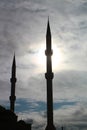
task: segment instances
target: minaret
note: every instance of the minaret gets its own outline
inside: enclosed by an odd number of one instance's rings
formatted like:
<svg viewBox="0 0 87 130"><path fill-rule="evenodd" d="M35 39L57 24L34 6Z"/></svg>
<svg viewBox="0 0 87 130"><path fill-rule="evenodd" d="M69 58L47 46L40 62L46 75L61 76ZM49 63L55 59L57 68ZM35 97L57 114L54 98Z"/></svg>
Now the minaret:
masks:
<svg viewBox="0 0 87 130"><path fill-rule="evenodd" d="M10 110L14 112L15 104L16 97L15 94L15 90L16 76L16 67L15 54L14 54L12 68L12 73L10 81L11 83L11 90L10 103Z"/></svg>
<svg viewBox="0 0 87 130"><path fill-rule="evenodd" d="M47 84L47 125L46 130L55 130L56 129L53 123L53 95L52 84L52 80L54 76L53 72L52 71L52 67L51 58L53 51L52 53L51 44L51 32L49 22L49 18L48 21L47 27L46 40L46 49L45 53L47 57L47 69L46 67L47 71L45 74L45 76Z"/></svg>

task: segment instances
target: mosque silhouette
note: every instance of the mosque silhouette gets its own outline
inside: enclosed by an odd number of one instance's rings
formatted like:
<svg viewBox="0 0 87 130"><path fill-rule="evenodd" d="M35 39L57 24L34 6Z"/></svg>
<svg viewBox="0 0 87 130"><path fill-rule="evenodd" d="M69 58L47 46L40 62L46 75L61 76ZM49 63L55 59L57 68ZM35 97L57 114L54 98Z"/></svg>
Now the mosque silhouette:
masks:
<svg viewBox="0 0 87 130"><path fill-rule="evenodd" d="M16 98L15 93L15 88L17 79L16 78L16 65L15 54L14 54L12 66L12 73L10 81L11 83L11 96L9 97L10 103L10 110L5 109L4 107L0 106L0 130L5 130L3 129L8 130L31 130L31 125L33 124L29 123L24 122L26 121L20 120L18 122L18 117L15 113L14 111L15 109L15 102ZM47 125L45 129L46 130L56 130L56 129L53 122L53 89L52 80L54 76L54 75L52 71L52 64L51 57L53 52L51 48L51 32L50 28L49 19L48 20L47 26L46 39L46 51L45 51L47 63L46 62L47 66L47 69L45 75L47 87ZM63 126L62 129L63 130Z"/></svg>

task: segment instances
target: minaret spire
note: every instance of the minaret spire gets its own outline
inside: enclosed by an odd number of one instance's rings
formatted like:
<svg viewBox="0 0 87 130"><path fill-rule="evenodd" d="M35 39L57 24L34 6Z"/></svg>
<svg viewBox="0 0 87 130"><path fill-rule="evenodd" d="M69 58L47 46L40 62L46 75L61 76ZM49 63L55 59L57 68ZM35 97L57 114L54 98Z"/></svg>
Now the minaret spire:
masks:
<svg viewBox="0 0 87 130"><path fill-rule="evenodd" d="M51 33L49 21L49 16L48 18L47 29L46 37L47 36L49 36L47 35L51 36Z"/></svg>
<svg viewBox="0 0 87 130"><path fill-rule="evenodd" d="M15 94L15 90L16 76L16 66L15 53L14 54L12 66L11 79L10 78L11 86L11 90L10 103L10 110L14 112L15 104L16 97Z"/></svg>
<svg viewBox="0 0 87 130"><path fill-rule="evenodd" d="M51 32L50 28L49 19L48 20L47 26L46 39L46 49L45 53L47 57L47 69L46 67L47 71L45 74L45 76L47 84L47 125L46 130L55 130L56 129L53 123L53 95L52 84L52 80L54 76L53 72L52 71L51 54L52 56L51 42Z"/></svg>

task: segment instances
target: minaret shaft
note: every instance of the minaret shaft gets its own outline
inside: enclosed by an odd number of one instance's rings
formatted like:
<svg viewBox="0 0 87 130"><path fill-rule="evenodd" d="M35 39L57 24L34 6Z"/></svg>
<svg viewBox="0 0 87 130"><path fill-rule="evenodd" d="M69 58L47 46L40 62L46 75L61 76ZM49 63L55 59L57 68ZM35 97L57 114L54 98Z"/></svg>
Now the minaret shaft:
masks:
<svg viewBox="0 0 87 130"><path fill-rule="evenodd" d="M46 45L46 46L48 54L50 53L51 49L51 34L49 37L47 33L46 39L46 43L49 43L47 44Z"/></svg>
<svg viewBox="0 0 87 130"><path fill-rule="evenodd" d="M47 56L47 71L48 75L50 73L52 73L52 69L51 58L50 56Z"/></svg>
<svg viewBox="0 0 87 130"><path fill-rule="evenodd" d="M52 88L53 90L52 85L53 87L52 82L53 76L52 67L52 63L51 58L52 54L51 45L51 34L49 22L48 20L47 30L46 39L46 49L45 53L47 57L46 61L47 60L46 62L47 66L46 71L47 69L47 71L45 75L47 86L47 125L46 130L55 130L55 127L53 123L53 92Z"/></svg>
<svg viewBox="0 0 87 130"><path fill-rule="evenodd" d="M10 80L11 84L11 90L10 103L10 110L14 112L15 104L16 96L15 95L15 91L16 77L16 68L15 55L14 57L12 67L12 75Z"/></svg>
<svg viewBox="0 0 87 130"><path fill-rule="evenodd" d="M48 125L52 124L53 126L53 102L52 95L53 97L52 92L52 81L50 80L48 81L47 79L47 86L51 86L49 87L47 87L47 115L48 119L47 117L47 123Z"/></svg>

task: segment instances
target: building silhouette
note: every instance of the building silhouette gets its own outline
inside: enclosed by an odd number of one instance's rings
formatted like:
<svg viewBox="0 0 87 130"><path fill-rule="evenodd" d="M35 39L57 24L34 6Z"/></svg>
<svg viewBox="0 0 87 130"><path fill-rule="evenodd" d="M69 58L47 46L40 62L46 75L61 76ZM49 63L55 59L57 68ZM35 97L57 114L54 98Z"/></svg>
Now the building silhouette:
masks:
<svg viewBox="0 0 87 130"><path fill-rule="evenodd" d="M0 106L0 130L31 130L31 124L25 123L23 120L17 121L17 116L14 112L10 110L6 110L4 107Z"/></svg>

